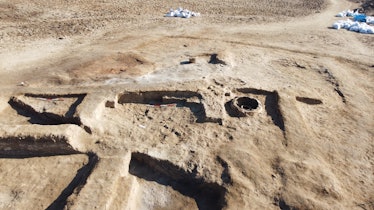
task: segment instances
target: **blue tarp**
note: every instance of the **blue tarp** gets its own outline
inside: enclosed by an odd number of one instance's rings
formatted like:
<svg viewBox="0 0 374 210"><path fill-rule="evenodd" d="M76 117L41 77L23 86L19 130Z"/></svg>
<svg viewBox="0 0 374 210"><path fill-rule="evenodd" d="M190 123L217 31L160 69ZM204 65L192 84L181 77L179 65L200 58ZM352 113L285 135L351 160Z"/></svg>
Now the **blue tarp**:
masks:
<svg viewBox="0 0 374 210"><path fill-rule="evenodd" d="M362 22L366 22L366 15L364 14L357 14L352 17L354 17L354 21Z"/></svg>

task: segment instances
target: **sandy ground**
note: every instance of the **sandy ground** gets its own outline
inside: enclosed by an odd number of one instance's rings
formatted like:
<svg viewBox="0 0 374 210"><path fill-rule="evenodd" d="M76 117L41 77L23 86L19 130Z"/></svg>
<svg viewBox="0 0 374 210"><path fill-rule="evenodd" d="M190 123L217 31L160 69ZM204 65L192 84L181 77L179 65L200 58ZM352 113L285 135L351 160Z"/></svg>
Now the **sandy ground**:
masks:
<svg viewBox="0 0 374 210"><path fill-rule="evenodd" d="M337 18L333 16L342 10L357 8L359 4L349 1L332 0L322 1L234 1L157 1L115 0L93 1L44 1L0 0L0 175L0 209L79 209L374 209L374 143L373 139L374 113L374 36L329 28ZM200 17L188 19L162 17L170 7L176 8L180 6L202 13Z"/></svg>

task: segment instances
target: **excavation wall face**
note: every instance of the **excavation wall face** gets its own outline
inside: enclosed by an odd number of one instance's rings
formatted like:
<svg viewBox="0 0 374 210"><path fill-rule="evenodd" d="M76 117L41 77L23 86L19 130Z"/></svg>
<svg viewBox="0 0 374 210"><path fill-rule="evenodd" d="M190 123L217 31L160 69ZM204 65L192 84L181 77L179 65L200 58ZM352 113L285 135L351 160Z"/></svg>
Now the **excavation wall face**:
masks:
<svg viewBox="0 0 374 210"><path fill-rule="evenodd" d="M0 137L0 158L14 158L37 157L46 156L63 155L76 154L80 153L72 148L65 137L50 135L52 136L44 136L39 138L31 136L6 137Z"/></svg>
<svg viewBox="0 0 374 210"><path fill-rule="evenodd" d="M16 110L18 114L30 118L29 122L33 124L50 125L68 124L72 124L81 125L81 121L77 113L76 113L78 105L81 103L86 95L84 94L58 95L29 94L25 94L24 96L18 97L11 97L8 103L10 104L12 108Z"/></svg>
<svg viewBox="0 0 374 210"><path fill-rule="evenodd" d="M321 100L312 98L304 97L302 97L296 96L296 100L303 103L311 105L318 105L324 103Z"/></svg>
<svg viewBox="0 0 374 210"><path fill-rule="evenodd" d="M14 163L18 163L16 170L23 183L19 185L16 178L8 180L14 184L0 193L0 210L3 195L17 196L17 187L32 189L38 186L38 191L29 190L29 194L37 194L39 198L50 196L42 202L36 199L33 203L43 203L43 209L195 209L206 210L267 208L300 209L313 207L325 209L315 203L305 204L311 196L326 200L327 204L332 204L339 209L343 200L344 185L334 178L335 165L342 164L336 151L330 149L331 159L329 164L325 161L315 161L318 156L313 156L327 148L333 148L338 142L321 141L326 137L330 140L325 125L336 126L329 120L336 114L349 112L338 98L338 106L321 94L313 94L303 91L306 96L320 96L322 99L299 96L295 93L292 97L277 92L243 87L245 82L235 81L235 86L226 86L226 81L204 81L209 85L205 90L202 86L199 92L181 90L171 91L130 91L119 94L117 88L94 92L86 98L85 94L70 95L66 94L59 95L25 94L10 98L8 106L7 102L11 93L2 98L0 141L0 167L3 162L11 160L7 167L11 168ZM81 130L83 126L80 116L84 122L95 128L90 135ZM22 172L28 170L33 174L33 183L28 186L27 175ZM16 174L12 170L5 169L0 171L8 177ZM363 145L359 158L365 160L367 152ZM51 170L60 165L68 165L58 171L50 175ZM37 174L31 170L43 162L48 162L40 168ZM84 156L71 167L73 156ZM366 183L366 174L356 171L360 178ZM302 193L297 195L288 190L297 188ZM28 204L34 197L28 195L24 202ZM284 117L293 124L286 128ZM17 200L9 199L8 203L17 205ZM189 85L176 84L175 87L193 87ZM58 183L53 195L49 194ZM309 128L309 121L313 122L313 128ZM51 165L48 159L56 159ZM299 155L307 159L296 159ZM369 190L359 188L368 194ZM5 178L1 185L6 186ZM297 197L303 193L306 197ZM165 86L156 88L173 88ZM298 152L293 155L296 147Z"/></svg>
<svg viewBox="0 0 374 210"><path fill-rule="evenodd" d="M66 209L67 204L69 196L73 195L74 194L78 195L83 186L86 184L88 178L94 170L99 160L98 156L97 155L92 153L88 153L89 160L88 163L78 170L76 175L72 181L69 184L61 193L56 199L50 206L48 206L47 210L62 210Z"/></svg>
<svg viewBox="0 0 374 210"><path fill-rule="evenodd" d="M250 88L240 88L236 91L243 93L258 95L261 95L265 96L265 102L264 106L267 113L271 118L274 124L279 127L282 131L285 131L285 127L283 118L281 110L279 106L279 95L277 91L270 92L270 91L263 90Z"/></svg>
<svg viewBox="0 0 374 210"><path fill-rule="evenodd" d="M92 134L91 128L83 124L77 109L84 99L87 94L68 94L64 95L54 94L32 94L28 93L24 95L16 97L12 96L8 102L13 109L17 111L18 116L28 117L28 122L32 124L47 125L53 125L72 124L80 126L88 133Z"/></svg>
<svg viewBox="0 0 374 210"><path fill-rule="evenodd" d="M202 96L198 93L190 91L148 91L146 92L127 92L120 95L119 98L118 103L122 104L127 103L138 103L142 104L159 103L163 103L172 102L172 99L186 100L186 99L195 97L199 100L201 100Z"/></svg>
<svg viewBox="0 0 374 210"><path fill-rule="evenodd" d="M156 182L161 185L170 186L175 190L186 196L193 198L196 202L199 209L203 210L214 209L222 209L226 205L225 198L226 189L216 183L207 183L204 179L197 177L196 172L188 172L166 160L160 160L142 153L133 153L131 159L129 170L130 174L142 179Z"/></svg>
<svg viewBox="0 0 374 210"><path fill-rule="evenodd" d="M177 107L185 107L189 108L196 118L197 123L211 122L207 118L205 108L203 104L201 103L202 97L199 93L194 92L190 91L150 91L146 92L130 92L124 93L119 96L118 103L121 104L131 103L148 105L155 106L163 106L174 105Z"/></svg>
<svg viewBox="0 0 374 210"><path fill-rule="evenodd" d="M259 112L262 109L261 104L257 99L248 97L238 97L231 100L225 104L225 107L228 114L232 117L244 117L249 115L253 115L255 112Z"/></svg>
<svg viewBox="0 0 374 210"><path fill-rule="evenodd" d="M4 210L23 209L47 209L62 193L69 195L66 190L67 186L71 186L77 190L77 187L70 185L79 172L82 171L89 161L89 155L81 154L75 154L77 155L50 156L18 158L0 158L0 190L0 209ZM53 208L56 209L64 209L64 207L59 208Z"/></svg>

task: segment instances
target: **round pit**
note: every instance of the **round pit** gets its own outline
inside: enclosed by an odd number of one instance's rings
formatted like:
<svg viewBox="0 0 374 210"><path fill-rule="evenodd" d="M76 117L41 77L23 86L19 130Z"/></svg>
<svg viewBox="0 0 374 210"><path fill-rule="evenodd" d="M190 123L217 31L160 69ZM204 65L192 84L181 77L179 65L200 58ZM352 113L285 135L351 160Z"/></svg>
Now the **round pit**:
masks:
<svg viewBox="0 0 374 210"><path fill-rule="evenodd" d="M260 112L261 110L261 104L257 99L248 97L235 97L231 102L231 114L237 117L244 117L248 115L252 115L253 113Z"/></svg>
<svg viewBox="0 0 374 210"><path fill-rule="evenodd" d="M248 111L256 109L259 107L259 102L255 99L247 97L239 97L241 98L237 98L236 102L236 106L240 107L240 108Z"/></svg>

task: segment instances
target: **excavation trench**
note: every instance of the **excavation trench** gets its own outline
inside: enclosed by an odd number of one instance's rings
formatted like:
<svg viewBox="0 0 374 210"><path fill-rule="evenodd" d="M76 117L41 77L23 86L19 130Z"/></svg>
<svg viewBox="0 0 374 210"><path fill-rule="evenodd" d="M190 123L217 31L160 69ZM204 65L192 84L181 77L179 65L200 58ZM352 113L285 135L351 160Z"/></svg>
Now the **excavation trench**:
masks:
<svg viewBox="0 0 374 210"><path fill-rule="evenodd" d="M202 98L201 94L191 91L145 91L143 92L126 92L120 95L119 98L118 103L122 104L127 103L138 103L142 104L155 103L159 102L157 103L166 102L163 100L167 100L167 98L177 98L181 99L196 98L199 100L203 99Z"/></svg>
<svg viewBox="0 0 374 210"><path fill-rule="evenodd" d="M86 183L89 176L91 175L99 161L99 159L97 155L93 153L88 153L89 160L88 163L78 170L76 175L72 181L69 184L61 193L52 204L45 209L50 210L60 210L69 209L65 206L67 206L68 199L71 195L75 194L79 194L80 191Z"/></svg>
<svg viewBox="0 0 374 210"><path fill-rule="evenodd" d="M261 110L261 104L257 99L248 97L236 97L225 104L225 108L228 114L232 117L244 117L249 115L253 115L254 113L262 111Z"/></svg>
<svg viewBox="0 0 374 210"><path fill-rule="evenodd" d="M30 118L28 120L31 124L48 125L74 124L83 128L87 133L91 133L91 129L87 126L83 125L80 118L76 112L77 108L81 103L86 95L86 94L57 95L30 94L25 94L23 100L17 97L11 97L8 102L13 109L16 110L19 115ZM59 103L65 99L72 101L66 105L59 110ZM60 113L55 112L57 109ZM24 101L29 100L31 101Z"/></svg>
<svg viewBox="0 0 374 210"><path fill-rule="evenodd" d="M189 172L177 166L166 160L160 160L141 153L133 153L130 164L129 169L130 174L142 179L156 182L161 185L169 186L183 195L194 199L197 205L200 210L222 209L226 204L225 198L226 190L224 187L214 183L208 182L203 179L196 176L196 171Z"/></svg>
<svg viewBox="0 0 374 210"><path fill-rule="evenodd" d="M68 142L67 138L63 136L48 135L50 136L35 137L33 136L24 136L4 137L0 137L0 158L25 158L34 157L51 156L64 155L77 154L81 153L73 148Z"/></svg>
<svg viewBox="0 0 374 210"><path fill-rule="evenodd" d="M120 95L118 101L119 104L133 103L138 104L150 105L155 106L168 106L173 104L177 107L186 107L190 109L190 110L196 118L196 123L216 122L207 117L204 105L201 103L202 97L199 93L194 92L190 91L148 91L146 92L126 92Z"/></svg>
<svg viewBox="0 0 374 210"><path fill-rule="evenodd" d="M311 105L316 105L324 103L321 100L312 98L304 97L302 97L296 96L296 100L303 103Z"/></svg>
<svg viewBox="0 0 374 210"><path fill-rule="evenodd" d="M265 96L265 102L264 106L268 116L270 116L274 124L275 125L279 127L284 133L285 131L285 126L283 117L279 104L279 95L277 91L272 91L272 92L264 90L249 88L240 88L236 90L238 91L247 94L261 95Z"/></svg>

